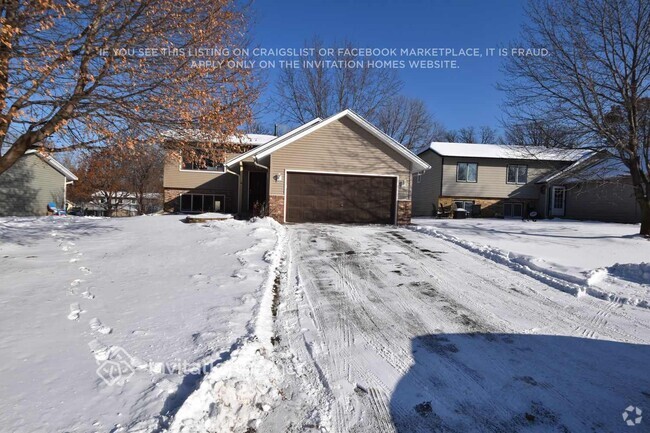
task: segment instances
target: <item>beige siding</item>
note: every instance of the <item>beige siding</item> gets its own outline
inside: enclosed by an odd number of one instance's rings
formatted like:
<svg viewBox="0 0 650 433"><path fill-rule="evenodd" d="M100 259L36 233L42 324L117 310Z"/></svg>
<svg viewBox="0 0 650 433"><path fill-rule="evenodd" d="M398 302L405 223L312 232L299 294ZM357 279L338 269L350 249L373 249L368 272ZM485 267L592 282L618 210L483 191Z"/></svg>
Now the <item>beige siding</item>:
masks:
<svg viewBox="0 0 650 433"><path fill-rule="evenodd" d="M413 216L429 216L433 215L433 205L438 202L441 190L442 162L442 157L430 150L420 155L420 158L427 162L432 167L420 175L420 182L417 182L417 174L413 176Z"/></svg>
<svg viewBox="0 0 650 433"><path fill-rule="evenodd" d="M567 164L562 163L543 161L534 161L470 158L444 157L442 180L442 196L470 198L501 198L538 199L539 189L535 182L551 172ZM478 163L478 175L476 183L456 182L457 162ZM507 184L507 168L509 164L528 165L528 183L524 185Z"/></svg>
<svg viewBox="0 0 650 433"><path fill-rule="evenodd" d="M32 154L21 157L10 169L0 175L0 216L14 215L18 216L37 215L47 215L47 203L53 202L63 209L65 198L65 177L36 155Z"/></svg>
<svg viewBox="0 0 650 433"><path fill-rule="evenodd" d="M226 188L230 188L230 184L234 182L236 187L236 179L233 180L234 175L227 173L193 170L181 170L180 165L180 160L173 157L168 157L164 167L163 183L165 188L185 189L200 188L206 189L217 188L221 189Z"/></svg>
<svg viewBox="0 0 650 433"><path fill-rule="evenodd" d="M593 220L627 223L637 223L641 221L640 208L636 202L631 184L622 182L618 184L607 183L609 184L588 183L577 185L567 186L566 199L565 217L570 219Z"/></svg>
<svg viewBox="0 0 650 433"><path fill-rule="evenodd" d="M344 117L278 150L271 154L270 169L270 195L284 195L285 170L293 170L334 172L356 174L398 175L402 186L399 190L399 199L404 200L410 199L410 188L411 178L409 161L351 120ZM272 178L277 174L281 174L282 178L279 182Z"/></svg>

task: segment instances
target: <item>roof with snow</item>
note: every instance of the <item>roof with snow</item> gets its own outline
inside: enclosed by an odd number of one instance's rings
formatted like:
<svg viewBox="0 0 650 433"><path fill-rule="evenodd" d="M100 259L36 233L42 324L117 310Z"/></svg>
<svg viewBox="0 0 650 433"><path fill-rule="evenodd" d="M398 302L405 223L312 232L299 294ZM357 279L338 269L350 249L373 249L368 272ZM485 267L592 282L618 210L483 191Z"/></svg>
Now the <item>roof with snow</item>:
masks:
<svg viewBox="0 0 650 433"><path fill-rule="evenodd" d="M562 149L554 149L541 147L487 144L460 143L438 142L432 142L429 149L442 156L453 157L487 158L502 159L537 160L562 161L575 161L581 158L587 151L577 149L569 151Z"/></svg>
<svg viewBox="0 0 650 433"><path fill-rule="evenodd" d="M552 173L545 177L537 181L537 183L544 183L559 180L569 183L595 181L613 181L631 176L629 170L620 159L604 154L591 153L586 155L562 170Z"/></svg>
<svg viewBox="0 0 650 433"><path fill-rule="evenodd" d="M184 130L170 130L164 131L161 135L169 139L183 141L206 142L219 142L219 137L201 130L193 129L186 129ZM276 136L264 134L244 134L240 136L231 136L228 142L245 145L258 146L266 143L276 138Z"/></svg>

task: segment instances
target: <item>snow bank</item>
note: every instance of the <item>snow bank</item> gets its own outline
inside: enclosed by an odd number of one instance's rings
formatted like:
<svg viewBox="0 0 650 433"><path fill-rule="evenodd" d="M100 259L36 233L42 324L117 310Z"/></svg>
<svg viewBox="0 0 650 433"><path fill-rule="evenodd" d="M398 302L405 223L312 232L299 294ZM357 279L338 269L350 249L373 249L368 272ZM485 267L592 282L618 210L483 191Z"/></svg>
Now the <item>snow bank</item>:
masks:
<svg viewBox="0 0 650 433"><path fill-rule="evenodd" d="M607 270L610 274L622 279L642 284L650 285L650 263L643 262L638 264L631 263L629 264L620 264L618 263L608 268Z"/></svg>
<svg viewBox="0 0 650 433"><path fill-rule="evenodd" d="M626 297L597 286L607 277L608 273L605 269L597 269L586 273L586 276L578 276L560 272L538 264L539 260L531 256L511 252L487 245L479 244L450 235L444 233L434 227L428 226L410 226L410 230L428 234L457 245L507 267L536 279L550 286L575 296L589 295L600 299L615 300L620 303L635 305L646 308L650 308L650 302L646 299L641 299L635 296ZM639 273L643 276L647 271L633 270L626 271L638 276L626 279L639 282ZM650 271L646 274L650 277Z"/></svg>
<svg viewBox="0 0 650 433"><path fill-rule="evenodd" d="M231 432L254 431L258 428L266 414L282 400L281 385L284 379L282 371L272 359L273 316L272 312L277 280L284 253L286 237L284 227L269 219L277 234L276 246L264 255L264 259L269 265L262 288L263 293L255 321L253 334L232 354L230 359L211 371L203 380L198 390L192 393L176 414L169 430L171 432Z"/></svg>

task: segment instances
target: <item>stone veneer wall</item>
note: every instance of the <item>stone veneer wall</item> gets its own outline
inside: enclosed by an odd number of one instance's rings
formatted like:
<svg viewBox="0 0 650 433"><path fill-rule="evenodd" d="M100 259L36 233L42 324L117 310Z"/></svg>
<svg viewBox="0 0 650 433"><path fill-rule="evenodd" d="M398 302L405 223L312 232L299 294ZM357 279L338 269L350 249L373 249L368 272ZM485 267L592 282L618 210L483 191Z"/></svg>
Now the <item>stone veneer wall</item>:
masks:
<svg viewBox="0 0 650 433"><path fill-rule="evenodd" d="M398 225L406 225L411 223L412 209L412 201L398 201L397 214L397 221Z"/></svg>
<svg viewBox="0 0 650 433"><path fill-rule="evenodd" d="M284 205L285 203L284 196L274 195L269 195L268 211L268 215L273 218L278 222L283 223L284 221Z"/></svg>
<svg viewBox="0 0 650 433"><path fill-rule="evenodd" d="M461 200L474 201L474 203L481 206L481 217L503 217L503 204L507 202L518 203L523 203L529 211L537 207L538 200L528 199L518 199L514 198L510 199L497 199L483 198L461 197L440 197L438 203L438 209L445 207L450 208L452 211L450 217L452 216L454 207L453 204L455 200Z"/></svg>

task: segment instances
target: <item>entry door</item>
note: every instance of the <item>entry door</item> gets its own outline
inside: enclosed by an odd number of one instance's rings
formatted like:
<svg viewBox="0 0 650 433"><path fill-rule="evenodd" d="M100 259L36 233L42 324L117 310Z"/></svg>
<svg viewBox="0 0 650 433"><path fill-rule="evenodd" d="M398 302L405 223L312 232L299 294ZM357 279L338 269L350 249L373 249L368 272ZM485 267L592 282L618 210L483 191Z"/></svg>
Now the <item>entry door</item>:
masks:
<svg viewBox="0 0 650 433"><path fill-rule="evenodd" d="M249 172L249 185L248 196L249 198L248 209L252 211L256 202L262 203L266 202L267 180L267 172Z"/></svg>
<svg viewBox="0 0 650 433"><path fill-rule="evenodd" d="M552 190L551 211L553 216L564 216L565 212L566 188L562 186L553 186Z"/></svg>

